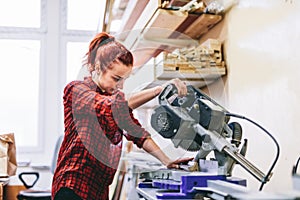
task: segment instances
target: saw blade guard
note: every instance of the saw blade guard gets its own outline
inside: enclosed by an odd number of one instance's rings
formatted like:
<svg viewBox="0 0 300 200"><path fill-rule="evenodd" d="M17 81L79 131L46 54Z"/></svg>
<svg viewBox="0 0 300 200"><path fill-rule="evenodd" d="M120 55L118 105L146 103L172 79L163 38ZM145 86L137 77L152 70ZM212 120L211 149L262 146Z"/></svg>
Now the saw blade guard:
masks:
<svg viewBox="0 0 300 200"><path fill-rule="evenodd" d="M198 134L194 128L194 124L199 124L203 127L208 130L216 131L223 134L225 136L231 136L231 130L227 129L227 132L224 126L229 120L229 118L225 116L225 109L220 106L206 95L192 86L187 86L188 92L187 96L183 97L178 97L176 87L172 84L170 84L159 94L159 106L154 109L151 118L151 125L154 129L156 131L165 138L171 139L175 147L180 147L189 151L197 151L201 150L202 142L207 136Z"/></svg>

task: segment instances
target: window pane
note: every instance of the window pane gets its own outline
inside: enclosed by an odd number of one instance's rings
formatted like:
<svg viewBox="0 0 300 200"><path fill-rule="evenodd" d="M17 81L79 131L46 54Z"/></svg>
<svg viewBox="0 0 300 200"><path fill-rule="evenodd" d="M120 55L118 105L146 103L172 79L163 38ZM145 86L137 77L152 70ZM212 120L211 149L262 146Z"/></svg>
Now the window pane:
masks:
<svg viewBox="0 0 300 200"><path fill-rule="evenodd" d="M83 79L84 76L88 75L88 72L84 69L86 68L82 68L82 62L84 57L88 50L88 47L89 43L85 42L68 42L67 47L67 82L69 82L74 80Z"/></svg>
<svg viewBox="0 0 300 200"><path fill-rule="evenodd" d="M0 39L1 70L0 77L0 89L1 93L0 104L0 133L6 133L11 132L15 133L16 141L18 146L37 146L38 142L38 120L39 72L40 42L32 40L8 40Z"/></svg>
<svg viewBox="0 0 300 200"><path fill-rule="evenodd" d="M10 0L8 1L0 1L0 26L9 26L26 27L39 28L40 26L40 19L41 19L40 15L41 3L40 5L41 0Z"/></svg>
<svg viewBox="0 0 300 200"><path fill-rule="evenodd" d="M106 1L107 0L69 0L68 3L67 8L68 12L67 21L67 29L80 30L93 31L97 30L101 22L102 25Z"/></svg>

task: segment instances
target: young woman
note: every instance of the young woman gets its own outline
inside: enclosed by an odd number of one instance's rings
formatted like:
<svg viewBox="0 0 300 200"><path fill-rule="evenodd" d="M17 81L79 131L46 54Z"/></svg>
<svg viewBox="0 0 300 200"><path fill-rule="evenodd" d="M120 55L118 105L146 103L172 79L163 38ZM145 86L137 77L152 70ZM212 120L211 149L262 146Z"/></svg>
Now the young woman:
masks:
<svg viewBox="0 0 300 200"><path fill-rule="evenodd" d="M114 175L117 169L122 149L122 138L124 135L127 139L157 158L168 168L178 168L178 164L193 159L191 158L185 158L174 161L167 157L151 138L149 133L141 127L140 123L133 116L132 110L157 96L162 91L163 87L159 86L139 92L125 100L124 94L119 90L123 88L124 82L131 72L133 64L133 55L123 45L118 42L111 36L106 33L99 33L90 43L89 50L86 56L86 63L91 74L82 81L74 81L68 84L64 90L64 115L65 133L63 142L58 157L56 170L54 174L52 186L52 196L54 200L83 199L91 200L100 199L108 199L108 189L113 180ZM179 95L186 95L187 89L184 83L178 79L170 81L177 87Z"/></svg>

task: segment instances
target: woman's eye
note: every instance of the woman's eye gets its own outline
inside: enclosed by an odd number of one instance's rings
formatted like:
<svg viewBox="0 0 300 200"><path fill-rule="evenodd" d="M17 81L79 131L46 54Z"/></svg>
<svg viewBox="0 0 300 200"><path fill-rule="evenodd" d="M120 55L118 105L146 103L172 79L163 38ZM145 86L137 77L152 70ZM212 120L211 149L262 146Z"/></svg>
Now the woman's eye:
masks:
<svg viewBox="0 0 300 200"><path fill-rule="evenodd" d="M118 78L114 77L114 79L113 77L114 81L118 82L122 79L120 78Z"/></svg>

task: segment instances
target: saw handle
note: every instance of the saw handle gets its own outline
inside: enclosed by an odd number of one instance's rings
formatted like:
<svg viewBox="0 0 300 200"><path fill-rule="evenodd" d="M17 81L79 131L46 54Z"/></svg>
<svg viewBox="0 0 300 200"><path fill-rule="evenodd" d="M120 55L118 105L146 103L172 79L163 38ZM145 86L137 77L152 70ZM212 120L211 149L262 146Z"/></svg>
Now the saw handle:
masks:
<svg viewBox="0 0 300 200"><path fill-rule="evenodd" d="M173 84L168 84L162 91L159 95L158 100L159 98L159 104L162 105L170 104L173 103L168 100L172 97L176 97L172 100L177 100L175 104L175 106L181 106L187 102L192 100L193 101L197 98L194 93L194 89L192 85L187 85L187 95L184 97L179 97L174 95L178 95L178 91L177 87ZM189 102L188 104L190 104Z"/></svg>
<svg viewBox="0 0 300 200"><path fill-rule="evenodd" d="M173 97L173 95L178 93L178 91L175 85L173 84L168 84L162 91L159 95L159 104L164 105L169 103L168 100L172 95Z"/></svg>

